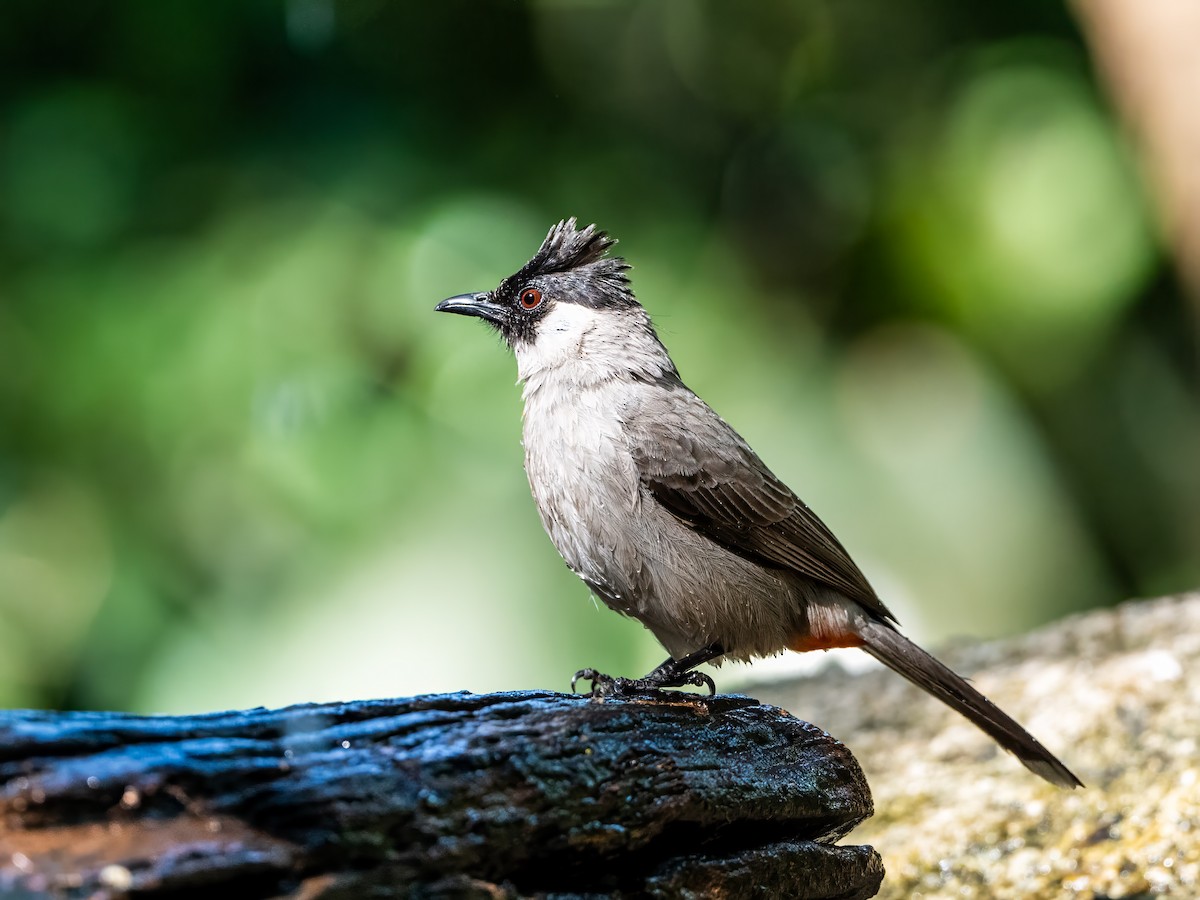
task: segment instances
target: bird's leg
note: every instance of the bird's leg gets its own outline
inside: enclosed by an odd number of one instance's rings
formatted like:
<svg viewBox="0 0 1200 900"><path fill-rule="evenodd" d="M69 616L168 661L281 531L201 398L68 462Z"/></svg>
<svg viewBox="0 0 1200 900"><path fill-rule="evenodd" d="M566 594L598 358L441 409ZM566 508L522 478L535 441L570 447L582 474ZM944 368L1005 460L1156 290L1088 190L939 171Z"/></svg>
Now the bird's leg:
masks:
<svg viewBox="0 0 1200 900"><path fill-rule="evenodd" d="M711 678L703 673L691 671L697 666L723 655L726 651L718 641L679 659L670 657L643 678L637 679L637 683L653 688L681 687L685 685L708 686L711 695L716 693L715 685Z"/></svg>
<svg viewBox="0 0 1200 900"><path fill-rule="evenodd" d="M680 659L669 658L643 678L631 679L609 676L592 669L582 669L572 677L572 692L578 681L583 680L592 682L592 694L596 696L618 696L625 694L652 691L689 685L707 687L711 696L716 693L715 684L709 675L694 671L694 667L723 655L725 651L721 643L713 643Z"/></svg>

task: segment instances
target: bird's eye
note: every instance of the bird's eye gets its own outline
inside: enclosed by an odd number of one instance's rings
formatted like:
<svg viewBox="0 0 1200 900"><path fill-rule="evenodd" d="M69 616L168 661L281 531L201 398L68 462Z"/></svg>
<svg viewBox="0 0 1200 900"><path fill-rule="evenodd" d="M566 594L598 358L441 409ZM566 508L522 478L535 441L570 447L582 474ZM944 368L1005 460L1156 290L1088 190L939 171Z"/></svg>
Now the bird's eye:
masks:
<svg viewBox="0 0 1200 900"><path fill-rule="evenodd" d="M542 300L542 295L539 290L532 288L527 288L520 293L520 302L523 308L527 310L533 310L541 304Z"/></svg>

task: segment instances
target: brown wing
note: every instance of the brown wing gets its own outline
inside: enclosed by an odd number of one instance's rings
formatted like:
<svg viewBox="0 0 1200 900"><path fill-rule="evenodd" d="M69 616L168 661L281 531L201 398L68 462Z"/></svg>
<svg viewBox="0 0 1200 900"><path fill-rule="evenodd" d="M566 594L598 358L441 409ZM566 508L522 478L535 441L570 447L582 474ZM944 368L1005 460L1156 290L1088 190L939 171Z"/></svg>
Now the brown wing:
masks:
<svg viewBox="0 0 1200 900"><path fill-rule="evenodd" d="M763 565L790 570L844 594L880 617L895 620L835 536L809 508L761 462L744 440L694 394L686 402L691 415L673 415L679 408L675 403L666 415L638 419L652 424L639 429L633 455L644 487L659 503L690 527L729 550Z"/></svg>

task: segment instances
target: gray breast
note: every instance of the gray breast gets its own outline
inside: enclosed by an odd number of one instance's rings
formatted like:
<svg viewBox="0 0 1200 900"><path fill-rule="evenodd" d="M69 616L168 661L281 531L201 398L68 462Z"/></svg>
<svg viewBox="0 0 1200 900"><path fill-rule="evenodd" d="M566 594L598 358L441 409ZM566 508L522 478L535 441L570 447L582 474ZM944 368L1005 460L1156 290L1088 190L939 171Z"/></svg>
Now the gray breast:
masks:
<svg viewBox="0 0 1200 900"><path fill-rule="evenodd" d="M737 658L763 655L781 651L802 621L801 583L739 557L689 528L657 503L642 487L627 436L622 432L620 410L638 402L642 385L610 384L564 390L549 379L527 387L524 429L526 470L543 525L564 560L609 607L642 621L675 657L720 640Z"/></svg>
<svg viewBox="0 0 1200 900"><path fill-rule="evenodd" d="M531 489L546 531L570 568L597 590L605 601L624 612L637 615L630 605L638 588L639 561L629 537L638 497L637 475L617 421L604 413L600 387L563 392L550 381L527 392L524 427L525 463Z"/></svg>

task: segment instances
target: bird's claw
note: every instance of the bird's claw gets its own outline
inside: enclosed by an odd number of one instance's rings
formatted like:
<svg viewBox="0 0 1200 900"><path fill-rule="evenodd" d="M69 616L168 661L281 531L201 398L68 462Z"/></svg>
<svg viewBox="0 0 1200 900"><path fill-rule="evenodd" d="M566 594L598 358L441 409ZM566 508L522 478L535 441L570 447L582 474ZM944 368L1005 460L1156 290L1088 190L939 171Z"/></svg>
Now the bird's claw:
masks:
<svg viewBox="0 0 1200 900"><path fill-rule="evenodd" d="M700 687L707 687L710 696L714 696L717 694L715 683L711 677L704 673L693 670L686 673L683 678L682 683L674 686L690 685Z"/></svg>
<svg viewBox="0 0 1200 900"><path fill-rule="evenodd" d="M623 697L652 690L653 686L643 679L632 679L611 676L590 668L585 668L575 673L571 680L572 693L577 693L577 684L580 680L591 682L592 687L585 695L598 698L609 697Z"/></svg>
<svg viewBox="0 0 1200 900"><path fill-rule="evenodd" d="M573 694L577 692L577 683L582 680L590 682L592 686L588 694L594 696L603 695L612 690L617 679L591 668L585 668L576 672L571 678L571 690Z"/></svg>
<svg viewBox="0 0 1200 900"><path fill-rule="evenodd" d="M592 687L588 694L594 697L619 697L650 693L659 693L666 689L688 686L707 687L711 697L717 693L715 683L711 677L701 672L688 671L667 679L642 678L634 679L610 676L591 668L585 668L576 672L571 680L572 693L577 693L576 686L579 681L591 681Z"/></svg>

